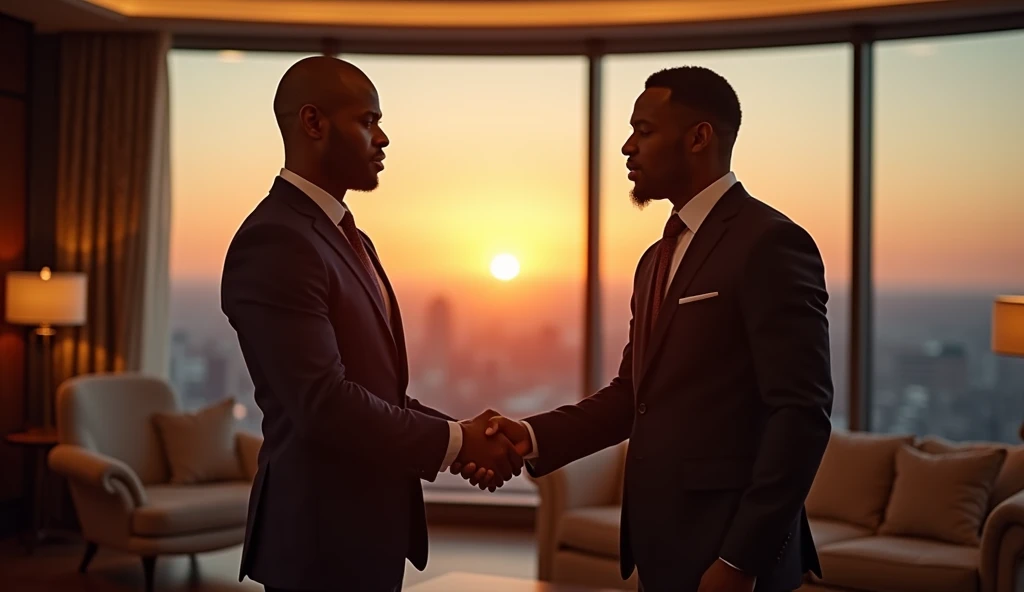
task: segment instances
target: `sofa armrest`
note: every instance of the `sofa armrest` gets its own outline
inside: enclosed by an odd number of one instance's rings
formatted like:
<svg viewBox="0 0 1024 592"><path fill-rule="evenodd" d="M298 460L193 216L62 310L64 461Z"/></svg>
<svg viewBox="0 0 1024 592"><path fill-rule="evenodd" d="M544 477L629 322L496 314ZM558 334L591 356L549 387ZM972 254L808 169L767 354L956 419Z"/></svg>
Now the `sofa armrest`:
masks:
<svg viewBox="0 0 1024 592"><path fill-rule="evenodd" d="M48 464L51 470L73 481L102 490L109 494L120 496L128 511L146 504L147 498L143 485L135 472L120 460L74 445L62 444L53 448L48 455Z"/></svg>
<svg viewBox="0 0 1024 592"><path fill-rule="evenodd" d="M558 526L564 513L572 509L613 505L621 503L621 497L626 444L622 443L571 463L560 469L540 478L529 477L537 485L540 501L536 516L536 528L538 548L538 579L550 582L553 559L557 548Z"/></svg>
<svg viewBox="0 0 1024 592"><path fill-rule="evenodd" d="M239 431L236 435L236 446L243 471L247 479L251 481L254 479L258 469L258 460L259 452L263 442L263 438L259 436L246 432Z"/></svg>
<svg viewBox="0 0 1024 592"><path fill-rule="evenodd" d="M983 528L982 539L980 572L983 592L1016 592L1024 587L1024 582L1019 579L1024 576L1021 564L1024 559L1024 491L1021 491L1002 502L991 512Z"/></svg>

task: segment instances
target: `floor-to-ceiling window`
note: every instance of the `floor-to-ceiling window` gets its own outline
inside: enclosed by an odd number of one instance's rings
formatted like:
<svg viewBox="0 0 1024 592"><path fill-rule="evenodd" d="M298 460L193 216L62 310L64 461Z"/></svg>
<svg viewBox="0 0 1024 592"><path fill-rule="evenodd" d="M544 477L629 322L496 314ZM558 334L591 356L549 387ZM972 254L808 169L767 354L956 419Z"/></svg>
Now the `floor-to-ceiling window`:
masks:
<svg viewBox="0 0 1024 592"><path fill-rule="evenodd" d="M938 435L950 438L1019 441L1018 430L1024 417L1024 360L994 356L989 349L992 298L999 293L1024 293L1024 198L1024 169L1020 164L1019 141L1024 135L1024 73L1018 56L1024 55L1024 31L1004 33L876 43L875 76L874 311L872 428L879 431Z"/></svg>
<svg viewBox="0 0 1024 592"><path fill-rule="evenodd" d="M751 194L785 213L811 232L824 258L828 291L833 373L836 398L833 416L836 425L847 425L847 361L850 258L851 158L851 52L847 44L796 48L734 51L610 56L605 59L602 134L601 262L603 307L603 374L610 379L616 371L628 334L629 302L636 263L645 249L659 238L672 206L660 201L641 211L633 206L621 146L630 133L630 113L648 75L663 68L686 65L706 66L724 76L738 93L744 117L733 156L733 171Z"/></svg>
<svg viewBox="0 0 1024 592"><path fill-rule="evenodd" d="M246 430L260 431L261 414L253 399L253 387L234 332L221 311L219 291L221 273L228 244L243 219L267 193L283 161L283 148L271 106L278 81L290 65L305 56L298 54L254 52L172 50L169 60L171 96L172 200L170 327L171 339L170 379L185 408L195 409L229 396L236 400L235 415Z"/></svg>
<svg viewBox="0 0 1024 592"><path fill-rule="evenodd" d="M377 87L384 116L380 124L391 140L379 188L372 193L351 193L344 199L371 238L397 293L405 326L411 374L408 394L455 417L469 418L490 407L515 418L552 408L580 397L585 256L585 144L586 62L583 57L481 58L345 55L365 71ZM174 227L172 243L173 378L187 405L195 407L230 394L239 400L238 414L250 429L259 429L259 412L252 400L252 387L233 332L219 310L219 280L227 244L245 215L263 198L283 163L283 151L271 108L275 88L283 72L301 55L178 51L172 53L174 172ZM472 492L461 478L445 474L430 486ZM526 479L515 479L502 492L532 490Z"/></svg>

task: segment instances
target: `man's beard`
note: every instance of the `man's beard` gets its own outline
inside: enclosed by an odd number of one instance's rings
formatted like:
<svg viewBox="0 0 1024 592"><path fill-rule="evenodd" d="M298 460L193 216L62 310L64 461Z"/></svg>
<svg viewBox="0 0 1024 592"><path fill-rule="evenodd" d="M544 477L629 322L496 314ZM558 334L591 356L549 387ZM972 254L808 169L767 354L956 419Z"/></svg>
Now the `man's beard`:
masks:
<svg viewBox="0 0 1024 592"><path fill-rule="evenodd" d="M653 199L653 198L647 195L641 195L637 193L635 187L630 193L630 198L632 202L639 210L643 210Z"/></svg>

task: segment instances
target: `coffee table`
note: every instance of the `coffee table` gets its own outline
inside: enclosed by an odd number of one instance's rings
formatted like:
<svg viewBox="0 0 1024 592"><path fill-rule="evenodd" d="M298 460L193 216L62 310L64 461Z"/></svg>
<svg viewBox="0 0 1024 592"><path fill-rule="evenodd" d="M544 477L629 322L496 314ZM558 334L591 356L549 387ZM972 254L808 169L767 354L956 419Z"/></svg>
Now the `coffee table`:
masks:
<svg viewBox="0 0 1024 592"><path fill-rule="evenodd" d="M613 592L612 590L555 584L533 580L459 572L451 572L405 589L408 592L560 592Z"/></svg>

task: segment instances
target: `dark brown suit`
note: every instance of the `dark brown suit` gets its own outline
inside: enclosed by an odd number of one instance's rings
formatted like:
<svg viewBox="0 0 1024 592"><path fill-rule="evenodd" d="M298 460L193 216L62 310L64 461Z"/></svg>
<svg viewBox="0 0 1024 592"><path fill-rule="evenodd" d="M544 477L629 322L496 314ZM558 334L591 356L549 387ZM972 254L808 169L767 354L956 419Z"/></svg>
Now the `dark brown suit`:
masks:
<svg viewBox="0 0 1024 592"><path fill-rule="evenodd" d="M630 336L617 377L605 388L577 404L528 418L537 438L539 458L527 465L532 475L544 475L582 457L629 439L621 527L621 570L625 579L636 566L647 591L694 591L705 569L719 557L758 577L758 590L796 589L805 571L821 571L802 506L829 438L832 389L823 264L814 241L800 226L748 194L738 182L721 198L695 234L674 277L653 331L649 318L655 246L642 255L635 277ZM680 305L679 298L715 292L718 296Z"/></svg>
<svg viewBox="0 0 1024 592"><path fill-rule="evenodd" d="M252 491L240 573L270 587L293 590L392 590L401 584L407 558L421 570L427 561L427 535L420 479L434 480L449 446L448 417L406 396L409 377L401 319L394 295L367 237L361 236L393 302L391 319L387 319L380 299L373 296L375 284L340 231L313 200L279 177L270 192L240 227L227 252L222 283L222 308L235 329L255 388L255 400L263 412L264 441Z"/></svg>

